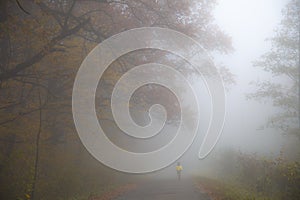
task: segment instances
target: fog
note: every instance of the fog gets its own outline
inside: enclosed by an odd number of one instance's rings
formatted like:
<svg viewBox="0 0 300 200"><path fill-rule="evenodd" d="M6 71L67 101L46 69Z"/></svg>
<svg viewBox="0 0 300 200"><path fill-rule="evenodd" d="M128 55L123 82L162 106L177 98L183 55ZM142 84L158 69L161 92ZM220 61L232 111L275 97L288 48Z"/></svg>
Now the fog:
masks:
<svg viewBox="0 0 300 200"><path fill-rule="evenodd" d="M161 0L90 0L86 1L66 0L47 0L37 1L15 0L2 0L0 6L0 199L36 200L61 199L67 200L169 199L244 199L299 199L300 170L299 101L299 23L300 3L296 0L217 0L209 1L201 0L175 1ZM195 198L192 191L200 194L199 198Z"/></svg>
<svg viewBox="0 0 300 200"><path fill-rule="evenodd" d="M215 62L220 65L224 65L229 67L234 76L235 84L229 86L226 95L227 99L225 125L215 150L211 156L215 157L228 148L232 148L249 153L255 153L262 156L275 157L279 155L282 148L290 152L299 151L298 145L298 141L295 141L295 137L282 134L282 130L263 126L266 120L281 110L273 106L270 99L263 102L258 102L254 100L250 100L246 98L247 94L255 91L255 86L251 85L250 82L260 80L269 80L276 79L271 74L259 69L253 67L253 62L263 54L270 50L271 44L266 39L275 35L274 31L282 18L282 9L288 1L249 1L225 0L219 2L214 11L215 20L219 27L227 33L231 37L234 51L227 55L214 53ZM212 166L206 163L214 159L209 156L203 160L197 160L196 158L202 139L200 134L194 143L194 148L186 153L181 159L191 175L200 169L207 172L208 168L213 171ZM155 177L173 176L174 166L173 166L156 173ZM208 111L201 111L201 114L209 115ZM284 82L284 79L277 78L277 82ZM206 98L206 105L209 101Z"/></svg>
<svg viewBox="0 0 300 200"><path fill-rule="evenodd" d="M266 101L262 103L246 100L245 94L255 91L254 86L249 84L251 81L262 80L269 80L273 77L264 71L253 67L252 62L257 59L271 48L270 43L265 39L274 36L274 31L276 27L280 22L282 16L281 11L287 1L242 1L226 0L220 2L216 8L215 13L216 21L222 29L232 37L232 41L235 51L229 55L215 55L217 61L229 66L236 79L236 85L231 88L227 95L228 99L228 113L225 127L222 139L220 143L224 142L225 144L232 145L238 148L254 152L258 152L267 154L271 153L278 154L279 150L285 143L286 138L281 135L280 131L268 128L267 129L261 128L269 116L277 112L277 108L270 105L270 101Z"/></svg>

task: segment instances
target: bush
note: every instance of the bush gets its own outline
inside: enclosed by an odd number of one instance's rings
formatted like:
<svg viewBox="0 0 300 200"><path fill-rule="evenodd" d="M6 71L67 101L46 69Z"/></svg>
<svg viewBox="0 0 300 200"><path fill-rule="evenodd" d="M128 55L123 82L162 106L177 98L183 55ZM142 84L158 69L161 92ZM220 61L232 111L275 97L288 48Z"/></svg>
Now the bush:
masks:
<svg viewBox="0 0 300 200"><path fill-rule="evenodd" d="M235 188L239 187L244 188L251 194L249 197L254 195L256 200L261 197L273 199L279 199L300 200L300 165L298 161L289 161L283 158L283 152L275 159L264 158L254 154L248 154L232 150L228 151L224 151L217 164L219 173L219 179L227 180L236 185ZM227 192L229 192L231 196L237 192L233 189L227 188Z"/></svg>

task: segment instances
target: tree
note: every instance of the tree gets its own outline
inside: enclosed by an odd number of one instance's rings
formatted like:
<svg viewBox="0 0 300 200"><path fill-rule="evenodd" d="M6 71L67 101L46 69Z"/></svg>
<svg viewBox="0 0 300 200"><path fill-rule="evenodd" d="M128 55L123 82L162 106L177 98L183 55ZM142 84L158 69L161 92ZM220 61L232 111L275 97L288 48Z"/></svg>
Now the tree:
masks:
<svg viewBox="0 0 300 200"><path fill-rule="evenodd" d="M71 105L72 84L80 64L89 51L100 42L116 33L133 28L148 26L157 26L171 28L182 32L194 38L209 51L219 51L225 53L231 50L230 38L223 33L213 22L212 11L216 1L200 0L177 1L165 0L158 1L138 0L91 0L85 1L67 0L51 1L45 0L25 1L16 1L2 0L0 4L0 56L1 60L0 67L0 164L0 184L5 185L0 197L4 199L15 199L30 194L28 198L38 199L43 191L52 188L63 188L71 185L61 183L51 176L45 178L39 183L39 177L54 170L57 175L61 165L72 166L71 150L75 145L78 150L82 148L75 131L72 118ZM122 73L128 70L132 63L139 64L142 60L135 60L130 55L115 62L104 78L105 90L110 89L112 85ZM149 51L146 55L147 62L161 60L166 56L166 52L157 52ZM100 101L99 106L105 110L110 104L104 96ZM78 163L86 163L80 160L85 158L76 155L75 158ZM109 115L103 114L99 120L111 119ZM73 172L72 177L79 171L78 166ZM60 144L64 145L64 151L55 150L61 148ZM161 96L169 101L170 97ZM84 186L88 189L88 181ZM61 192L67 195L66 191Z"/></svg>
<svg viewBox="0 0 300 200"><path fill-rule="evenodd" d="M299 122L299 75L299 41L300 19L300 2L297 0L291 0L282 11L283 18L273 37L272 37L267 40L271 41L272 47L270 51L262 55L258 60L254 62L254 66L262 68L265 71L270 73L273 77L273 81L267 81L257 82L256 85L258 88L256 92L248 95L248 97L260 100L271 99L274 106L280 109L280 112L269 119L266 126L280 129L286 133L291 133L296 134L300 139Z"/></svg>

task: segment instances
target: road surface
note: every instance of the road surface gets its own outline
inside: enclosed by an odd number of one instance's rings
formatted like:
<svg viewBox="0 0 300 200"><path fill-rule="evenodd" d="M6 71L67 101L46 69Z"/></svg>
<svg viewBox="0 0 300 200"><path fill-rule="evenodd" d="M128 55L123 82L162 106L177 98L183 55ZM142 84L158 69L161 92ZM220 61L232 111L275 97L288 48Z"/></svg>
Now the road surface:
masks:
<svg viewBox="0 0 300 200"><path fill-rule="evenodd" d="M114 200L211 200L206 194L201 193L199 189L195 187L195 182L191 179L183 180L179 181L175 180L151 180L139 183L136 189L128 192L117 198Z"/></svg>

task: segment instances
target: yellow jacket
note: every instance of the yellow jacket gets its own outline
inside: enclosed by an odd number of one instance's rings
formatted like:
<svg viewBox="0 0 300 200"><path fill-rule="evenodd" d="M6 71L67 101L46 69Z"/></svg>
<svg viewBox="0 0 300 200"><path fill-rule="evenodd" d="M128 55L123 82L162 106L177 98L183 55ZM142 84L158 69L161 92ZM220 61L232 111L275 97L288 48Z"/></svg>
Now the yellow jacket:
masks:
<svg viewBox="0 0 300 200"><path fill-rule="evenodd" d="M180 165L178 166L177 164L176 169L176 171L182 171L183 169L184 168Z"/></svg>

